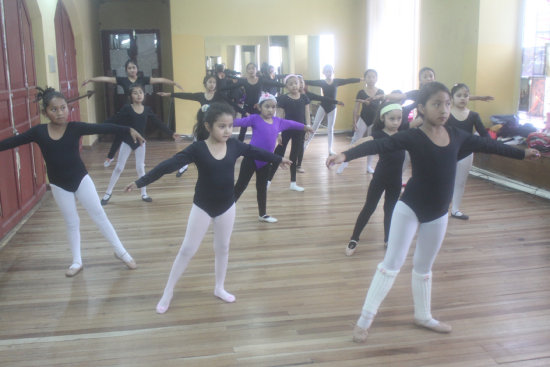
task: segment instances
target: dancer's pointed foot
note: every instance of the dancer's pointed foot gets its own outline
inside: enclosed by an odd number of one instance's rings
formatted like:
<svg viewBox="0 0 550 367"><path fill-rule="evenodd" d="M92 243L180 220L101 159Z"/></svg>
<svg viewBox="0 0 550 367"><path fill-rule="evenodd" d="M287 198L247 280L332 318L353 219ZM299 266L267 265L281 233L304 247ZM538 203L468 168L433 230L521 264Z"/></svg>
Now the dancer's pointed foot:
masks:
<svg viewBox="0 0 550 367"><path fill-rule="evenodd" d="M170 305L171 300L173 295L169 295L163 294L163 296L159 301L156 307L156 311L158 314L162 314L166 313Z"/></svg>
<svg viewBox="0 0 550 367"><path fill-rule="evenodd" d="M214 291L214 295L219 298L228 303L232 303L235 302L236 298L235 296L229 293L223 289L217 289Z"/></svg>
<svg viewBox="0 0 550 367"><path fill-rule="evenodd" d="M452 327L449 325L432 318L433 319L425 320L414 319L414 324L420 327L426 328L433 331L440 333L449 333L452 331Z"/></svg>
<svg viewBox="0 0 550 367"><path fill-rule="evenodd" d="M114 253L114 256L125 264L129 269L133 270L137 268L137 265L135 261L128 252L125 252L123 255L119 256L118 254Z"/></svg>
<svg viewBox="0 0 550 367"><path fill-rule="evenodd" d="M353 332L353 341L357 343L362 343L366 341L368 334L368 329L364 329L360 327L357 325L355 325Z"/></svg>
<svg viewBox="0 0 550 367"><path fill-rule="evenodd" d="M77 263L73 263L67 270L65 274L67 278L68 277L73 277L79 273L82 270L83 266L82 264Z"/></svg>

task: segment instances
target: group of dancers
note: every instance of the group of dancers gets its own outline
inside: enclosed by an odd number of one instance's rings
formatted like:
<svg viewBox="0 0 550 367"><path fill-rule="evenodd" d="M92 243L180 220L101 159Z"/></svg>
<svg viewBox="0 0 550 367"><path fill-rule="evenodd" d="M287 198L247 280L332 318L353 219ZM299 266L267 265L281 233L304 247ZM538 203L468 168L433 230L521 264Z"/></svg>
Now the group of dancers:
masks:
<svg viewBox="0 0 550 367"><path fill-rule="evenodd" d="M363 156L380 155L375 170L368 161L366 170L373 173L365 205L357 220L346 254L350 257L357 248L359 236L375 209L381 195L385 191L384 228L385 257L376 270L353 334L353 341L363 342L382 302L390 290L404 262L413 238L417 233L417 242L413 260L414 324L442 333L451 332L451 326L434 319L431 313L432 267L446 232L449 206L452 202L451 216L461 219L468 219L459 209L472 152L485 152L517 159L539 158L539 151L532 149L521 150L484 137L484 130L478 114L468 110L469 90L465 84L456 84L450 92L445 85L435 81L435 72L427 67L420 71L420 89L405 93L397 91L387 94L376 87L377 75L371 68L364 73L365 88L358 93L354 113L354 147L336 155L332 150L332 134L336 113L336 87L362 79L335 79L332 66L324 67L324 81L304 81L300 75L286 75L283 85L289 93L276 96L265 91L262 86L275 86L277 82L257 77L257 66L248 64L246 77L227 84L226 91L237 85L245 89L245 103L241 106L215 87L219 81L215 75L204 77L204 93L172 93L171 97L195 100L201 104L194 129L195 141L145 174L144 169L145 145L145 125L149 119L176 140L181 137L166 127L144 103L144 84L164 83L181 87L173 81L162 78L137 78L137 63L130 61L126 64L127 78L96 77L85 81L114 83L125 86L131 102L105 123L95 124L68 121L67 99L53 88L39 89L36 99L42 101L42 113L51 121L0 142L0 151L35 141L42 151L53 196L64 218L73 259L65 275L72 278L82 270L79 222L75 199L82 204L114 249L114 255L132 270L137 264L120 241L102 206L108 203L130 153L135 151L138 179L126 186L125 191L141 188L141 200L152 202L144 189L161 177L194 163L198 171L195 193L184 239L172 266L163 294L156 307L156 313L163 314L169 309L176 284L197 250L211 223L214 231L215 267L215 296L228 303L235 302L235 296L225 290L230 238L235 218L235 204L255 172L259 221L272 223L278 220L266 213L267 189L278 165L291 168L290 190L304 191L295 181L305 147L326 114L329 128L327 168L339 164L338 173L343 174L347 162ZM103 199L99 200L96 189L79 155L79 139L82 135L115 133L114 151L120 143L119 157ZM413 173L401 195L403 165L409 155ZM241 127L240 140L244 140L243 129L252 128L250 144L232 138L233 127ZM322 101L311 127L309 104L313 98ZM307 92L307 85L320 86L325 94L321 97ZM243 156L236 184L234 170L237 159ZM285 147L292 139L290 159L284 158ZM282 131L282 141L277 147L277 137ZM482 136L471 133L474 126ZM235 110L239 111L241 118L235 119ZM357 144L368 133L367 141ZM414 102L404 106L404 99ZM414 108L417 116L409 116Z"/></svg>

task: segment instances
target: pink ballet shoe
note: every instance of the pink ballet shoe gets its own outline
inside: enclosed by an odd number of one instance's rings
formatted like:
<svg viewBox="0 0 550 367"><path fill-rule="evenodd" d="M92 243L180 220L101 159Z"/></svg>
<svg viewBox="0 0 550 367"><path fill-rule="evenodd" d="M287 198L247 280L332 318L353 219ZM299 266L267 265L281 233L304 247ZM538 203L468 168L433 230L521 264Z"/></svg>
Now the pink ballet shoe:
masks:
<svg viewBox="0 0 550 367"><path fill-rule="evenodd" d="M424 320L414 319L414 324L417 326L431 330L440 333L449 333L453 330L451 326L447 324L434 319L426 320Z"/></svg>
<svg viewBox="0 0 550 367"><path fill-rule="evenodd" d="M72 264L67 270L65 274L67 278L68 277L73 277L79 273L82 269L83 268L82 264Z"/></svg>
<svg viewBox="0 0 550 367"><path fill-rule="evenodd" d="M128 252L127 251L124 255L120 256L118 256L115 252L114 254L115 258L116 258L123 262L129 269L133 270L137 268L137 265L134 259L130 256Z"/></svg>
<svg viewBox="0 0 550 367"><path fill-rule="evenodd" d="M157 304L156 309L156 313L158 314L162 314L166 313L169 307L167 306L162 306L159 304Z"/></svg>

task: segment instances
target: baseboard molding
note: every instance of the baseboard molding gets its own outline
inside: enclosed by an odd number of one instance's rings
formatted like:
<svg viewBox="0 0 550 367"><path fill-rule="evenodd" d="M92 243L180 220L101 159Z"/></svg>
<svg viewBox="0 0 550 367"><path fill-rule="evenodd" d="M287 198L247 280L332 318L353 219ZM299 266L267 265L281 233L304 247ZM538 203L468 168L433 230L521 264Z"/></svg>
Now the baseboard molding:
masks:
<svg viewBox="0 0 550 367"><path fill-rule="evenodd" d="M511 179L502 175L500 175L490 171L473 166L470 171L471 175L487 180L506 187L520 191L537 196L547 199L550 199L550 191L544 189L529 185L519 181Z"/></svg>

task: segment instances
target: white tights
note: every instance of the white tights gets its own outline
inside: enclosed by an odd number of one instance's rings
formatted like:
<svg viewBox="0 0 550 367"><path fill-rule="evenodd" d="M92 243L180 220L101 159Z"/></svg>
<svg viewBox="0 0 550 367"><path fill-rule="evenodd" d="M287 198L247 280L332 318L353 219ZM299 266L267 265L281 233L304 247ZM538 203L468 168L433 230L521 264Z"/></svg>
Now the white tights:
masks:
<svg viewBox="0 0 550 367"><path fill-rule="evenodd" d="M182 275L198 249L212 221L213 223L215 263L215 289L214 294L218 297L227 302L233 302L236 298L224 290L224 284L227 270L230 239L235 218L235 204L222 214L212 218L203 210L194 204L190 212L185 236L181 247L175 259L162 297L156 309L168 309L176 283Z"/></svg>
<svg viewBox="0 0 550 367"><path fill-rule="evenodd" d="M316 113L312 127L314 132L310 134L309 138L305 141L304 146L304 150L305 150L313 138L314 135L321 123L326 114L327 116L327 123L328 143L328 147L329 155L333 152L332 147L334 126L336 118L337 110L336 108L327 114L323 107L319 106Z"/></svg>
<svg viewBox="0 0 550 367"><path fill-rule="evenodd" d="M466 157L459 161L458 161L457 165L453 195L452 202L452 213L455 213L460 210L460 207L465 189L466 182L471 168L473 163L473 154L471 154Z"/></svg>
<svg viewBox="0 0 550 367"><path fill-rule="evenodd" d="M77 210L75 198L81 203L100 230L103 235L111 244L114 248L115 252L119 257L123 257L127 252L118 237L115 230L107 217L103 208L100 203L95 186L89 175L86 175L82 180L76 192L69 192L53 184L50 184L53 196L61 212L66 223L67 231L67 235L73 257L73 264L77 264L82 265L80 238L80 221Z"/></svg>
<svg viewBox="0 0 550 367"><path fill-rule="evenodd" d="M125 167L127 160L132 152L132 148L127 144L124 141L121 145L117 160L117 163L113 171L106 193L111 195L114 188L119 178ZM136 170L139 178L145 175L145 143L142 143L135 151L136 166ZM147 195L146 186L144 186L140 189L142 196Z"/></svg>
<svg viewBox="0 0 550 367"><path fill-rule="evenodd" d="M393 211L387 251L383 261L378 266L368 291L363 308L361 316L358 321L358 325L364 329L368 328L381 303L389 292L404 262L415 234L417 234L417 241L413 259L413 295L415 299L415 315L427 315L431 318L430 308L431 284L431 269L444 238L448 220L448 215L446 214L430 222L420 223L412 209L402 201L398 201ZM429 280L429 284L422 283L424 279Z"/></svg>

